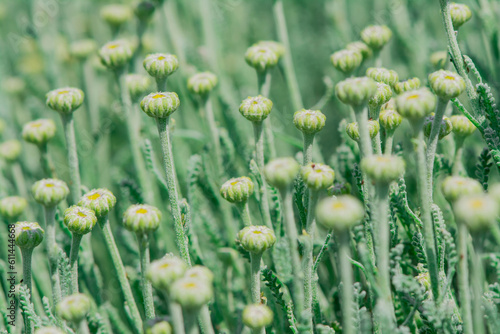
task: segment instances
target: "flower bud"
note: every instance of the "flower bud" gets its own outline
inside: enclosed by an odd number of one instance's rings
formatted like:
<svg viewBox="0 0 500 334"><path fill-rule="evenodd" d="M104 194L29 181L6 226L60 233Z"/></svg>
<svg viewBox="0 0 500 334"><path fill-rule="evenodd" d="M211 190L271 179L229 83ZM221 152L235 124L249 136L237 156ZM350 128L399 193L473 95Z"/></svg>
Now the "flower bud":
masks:
<svg viewBox="0 0 500 334"><path fill-rule="evenodd" d="M465 4L451 3L449 6L450 10L450 14L453 26L455 30L456 30L465 23L471 19L472 13L469 7Z"/></svg>
<svg viewBox="0 0 500 334"><path fill-rule="evenodd" d="M358 51L362 54L364 60L365 60L371 57L373 53L371 48L363 42L359 41L354 41L356 42L349 43L346 47L347 50L351 50Z"/></svg>
<svg viewBox="0 0 500 334"><path fill-rule="evenodd" d="M398 83L399 79L398 73L395 71L380 67L379 68L371 67L372 68L368 68L366 72L366 76L376 81L381 83L385 83L386 85L393 86L397 83Z"/></svg>
<svg viewBox="0 0 500 334"><path fill-rule="evenodd" d="M69 114L73 112L80 107L83 103L84 99L84 95L83 91L77 88L67 87L49 91L46 95L46 104L52 109L63 114Z"/></svg>
<svg viewBox="0 0 500 334"><path fill-rule="evenodd" d="M214 276L211 270L204 266L199 265L195 265L187 270L184 275L184 278L188 278L197 280L201 281L205 281L209 284L213 284Z"/></svg>
<svg viewBox="0 0 500 334"><path fill-rule="evenodd" d="M405 170L405 163L403 159L399 157L395 156L381 155L374 155L367 157L363 158L361 162L361 169L374 183L379 184L383 184L387 185L396 180L402 176Z"/></svg>
<svg viewBox="0 0 500 334"><path fill-rule="evenodd" d="M453 208L455 214L456 220L460 223L466 224L471 232L476 232L488 230L493 224L495 224L499 214L499 208L498 204L491 196L484 194L476 194L474 195L462 196L454 203Z"/></svg>
<svg viewBox="0 0 500 334"><path fill-rule="evenodd" d="M349 195L343 195L336 197L329 197L320 201L316 209L316 218L319 224L323 225L326 229L332 229L336 231L344 231L349 229L349 228L362 222L365 213L362 203L356 198Z"/></svg>
<svg viewBox="0 0 500 334"><path fill-rule="evenodd" d="M278 63L279 57L277 53L271 48L263 45L254 45L247 49L245 56L245 62L256 70L261 72L273 67Z"/></svg>
<svg viewBox="0 0 500 334"><path fill-rule="evenodd" d="M147 22L150 20L154 13L156 8L154 3L149 1L141 1L135 6L134 11L135 16L141 21L143 22Z"/></svg>
<svg viewBox="0 0 500 334"><path fill-rule="evenodd" d="M177 94L174 92L158 92L156 93L152 93L144 97L141 102L141 107L144 112L149 116L155 118L167 118L174 112L178 109L180 105L180 101Z"/></svg>
<svg viewBox="0 0 500 334"><path fill-rule="evenodd" d="M385 109L380 112L379 121L380 124L386 131L390 132L394 132L396 129L401 123L403 119L399 113L394 109Z"/></svg>
<svg viewBox="0 0 500 334"><path fill-rule="evenodd" d="M363 56L361 52L357 50L344 49L336 52L331 55L330 59L333 66L338 70L344 73L348 74L358 68L363 60Z"/></svg>
<svg viewBox="0 0 500 334"><path fill-rule="evenodd" d="M268 48L275 52L278 57L279 58L280 58L284 55L286 50L285 49L283 45L283 44L280 43L275 41L267 40L269 41L260 41L253 45L256 46L266 47Z"/></svg>
<svg viewBox="0 0 500 334"><path fill-rule="evenodd" d="M36 330L35 329L35 334L64 334L66 333L56 327L42 327Z"/></svg>
<svg viewBox="0 0 500 334"><path fill-rule="evenodd" d="M133 46L129 41L125 40L116 40L107 43L99 49L99 54L102 64L109 69L116 70L125 67L133 56Z"/></svg>
<svg viewBox="0 0 500 334"><path fill-rule="evenodd" d="M439 70L430 74L428 78L429 80L430 86L436 95L443 100L446 101L459 96L465 89L465 82L461 76L455 73L448 71L443 70Z"/></svg>
<svg viewBox="0 0 500 334"><path fill-rule="evenodd" d="M25 141L39 146L47 143L50 139L54 137L56 130L56 126L53 120L49 119L38 119L38 120L26 123L23 128L22 136Z"/></svg>
<svg viewBox="0 0 500 334"><path fill-rule="evenodd" d="M304 182L309 189L319 191L317 190L326 189L332 185L335 177L335 173L333 169L327 165L318 163L311 163L301 168L301 175Z"/></svg>
<svg viewBox="0 0 500 334"><path fill-rule="evenodd" d="M449 118L445 116L444 116L441 122L441 125L439 133L439 139L441 139L445 137L450 134L453 128L452 124ZM434 120L434 116L433 112L430 116L426 117L424 124L423 131L424 129L424 136L429 137L431 133Z"/></svg>
<svg viewBox="0 0 500 334"><path fill-rule="evenodd" d="M0 214L8 220L12 221L19 217L23 213L26 208L28 203L24 198L17 196L9 196L11 197L6 197L0 200Z"/></svg>
<svg viewBox="0 0 500 334"><path fill-rule="evenodd" d="M70 232L75 234L84 235L91 232L97 221L97 218L93 210L80 206L72 206L65 210L64 215L64 223Z"/></svg>
<svg viewBox="0 0 500 334"><path fill-rule="evenodd" d="M218 80L216 75L210 72L202 72L194 75L189 78L187 86L189 91L193 94L197 94L203 96L208 95L214 88L218 84Z"/></svg>
<svg viewBox="0 0 500 334"><path fill-rule="evenodd" d="M302 109L302 110L295 112L293 120L295 127L305 134L315 134L325 127L326 117L320 110L310 110Z"/></svg>
<svg viewBox="0 0 500 334"><path fill-rule="evenodd" d="M476 128L475 126L467 117L463 116L455 115L450 117L450 121L452 125L452 131L454 134L456 136L464 138L469 136L475 132Z"/></svg>
<svg viewBox="0 0 500 334"><path fill-rule="evenodd" d="M132 232L139 234L148 234L156 231L159 227L161 219L161 214L160 210L153 206L149 205L141 204L143 205L133 205L128 208L125 212L123 216L123 224L126 229Z"/></svg>
<svg viewBox="0 0 500 334"><path fill-rule="evenodd" d="M38 223L34 222L17 222L15 225L15 243L19 248L24 249L33 249L39 245L43 240L44 234L44 230L40 227Z"/></svg>
<svg viewBox="0 0 500 334"><path fill-rule="evenodd" d="M80 293L76 293L65 297L56 305L56 312L59 317L66 321L74 324L78 324L85 319L91 308L91 299L87 295Z"/></svg>
<svg viewBox="0 0 500 334"><path fill-rule="evenodd" d="M179 258L172 256L166 256L161 259L152 262L147 270L146 275L147 279L151 282L153 287L158 290L167 291L173 282L184 276L185 272L187 271L188 267L184 261Z"/></svg>
<svg viewBox="0 0 500 334"><path fill-rule="evenodd" d="M358 123L357 122L353 122L346 125L346 132L349 136L352 139L358 142L359 142L360 138ZM370 138L373 139L376 137L379 132L380 128L379 122L378 122L374 120L369 120L368 123L368 127Z"/></svg>
<svg viewBox="0 0 500 334"><path fill-rule="evenodd" d="M26 92L26 84L24 80L22 78L18 77L8 77L2 80L2 88L7 94L15 96L23 96Z"/></svg>
<svg viewBox="0 0 500 334"><path fill-rule="evenodd" d="M137 74L128 74L125 79L128 90L131 97L132 101L136 101L144 95L149 89L151 85L151 81L149 77L145 75Z"/></svg>
<svg viewBox="0 0 500 334"><path fill-rule="evenodd" d="M222 197L231 203L243 203L247 201L254 191L254 185L251 179L247 177L240 177L238 178L233 178L225 182L221 187L220 193Z"/></svg>
<svg viewBox="0 0 500 334"><path fill-rule="evenodd" d="M35 201L41 204L46 207L54 207L66 198L69 193L69 189L65 182L61 180L55 179L43 179L34 183L31 189Z"/></svg>
<svg viewBox="0 0 500 334"><path fill-rule="evenodd" d="M376 92L373 96L373 97L369 99L369 104L372 106L377 107L381 106L386 103L391 99L392 95L392 90L390 86L384 83L377 82L377 88Z"/></svg>
<svg viewBox="0 0 500 334"><path fill-rule="evenodd" d="M21 143L17 140L16 139L12 139L4 142L0 144L0 158L2 158L8 162L12 163L16 161L19 157L21 153L22 147Z"/></svg>
<svg viewBox="0 0 500 334"><path fill-rule="evenodd" d="M146 329L146 334L172 334L172 328L170 324L166 321L160 321L151 326L150 328Z"/></svg>
<svg viewBox="0 0 500 334"><path fill-rule="evenodd" d="M242 315L242 320L244 324L252 330L256 330L264 328L272 324L273 318L273 313L269 307L265 305L261 304L253 304L251 305L247 305L244 309Z"/></svg>
<svg viewBox="0 0 500 334"><path fill-rule="evenodd" d="M340 101L346 104L353 106L359 106L367 103L370 98L375 94L377 90L377 86L375 81L370 78L366 77L360 77L356 78L350 78L345 80L338 83L335 88L336 94Z"/></svg>
<svg viewBox="0 0 500 334"><path fill-rule="evenodd" d="M273 160L266 164L264 170L264 174L266 179L269 184L279 189L283 189L287 187L293 183L300 169L300 166L294 158L279 158Z"/></svg>
<svg viewBox="0 0 500 334"><path fill-rule="evenodd" d="M392 32L387 26L383 25L381 26L377 25L369 26L362 30L361 35L362 40L371 48L374 50L379 50L388 43L392 36Z"/></svg>
<svg viewBox="0 0 500 334"><path fill-rule="evenodd" d="M239 231L237 235L237 238L242 247L247 251L252 253L261 254L265 251L273 246L276 242L276 237L272 229L265 226L259 226L251 225L253 226L248 226Z"/></svg>
<svg viewBox="0 0 500 334"><path fill-rule="evenodd" d="M409 119L412 123L423 119L435 110L436 102L436 97L428 88L422 88L417 90L406 92L397 97L396 101L397 109L398 113L402 116Z"/></svg>
<svg viewBox="0 0 500 334"><path fill-rule="evenodd" d="M72 56L80 61L82 61L86 59L91 55L95 53L97 49L97 45L93 39L85 39L73 42L70 46L70 52L71 56Z"/></svg>
<svg viewBox="0 0 500 334"><path fill-rule="evenodd" d="M182 278L173 283L170 290L170 295L173 301L177 302L185 310L197 310L210 301L213 297L213 290L211 284L203 280L199 280L191 278Z"/></svg>
<svg viewBox="0 0 500 334"><path fill-rule="evenodd" d="M166 79L170 75L177 70L179 66L179 62L176 56L172 54L156 53L147 55L143 62L143 66L150 76L161 80Z"/></svg>
<svg viewBox="0 0 500 334"><path fill-rule="evenodd" d="M272 109L273 105L271 100L261 95L254 97L248 97L247 99L243 100L239 108L240 113L248 120L254 122L261 122L268 117Z"/></svg>
<svg viewBox="0 0 500 334"><path fill-rule="evenodd" d="M396 110L396 105L395 98L393 97L387 102L381 106L381 111L388 109Z"/></svg>
<svg viewBox="0 0 500 334"><path fill-rule="evenodd" d="M436 70L443 69L445 68L448 63L449 56L447 51L438 51L433 53L432 53L430 57L430 62L432 65Z"/></svg>
<svg viewBox="0 0 500 334"><path fill-rule="evenodd" d="M480 183L476 180L471 178L466 177L454 176L447 176L443 181L441 185L441 189L443 194L447 201L453 203L457 201L460 197L465 196L480 194L483 192L483 188Z"/></svg>
<svg viewBox="0 0 500 334"><path fill-rule="evenodd" d="M102 7L100 11L100 15L103 20L108 24L113 27L119 27L128 21L132 18L132 9L128 5L118 4L111 4Z"/></svg>
<svg viewBox="0 0 500 334"><path fill-rule="evenodd" d="M83 196L78 203L79 206L85 207L94 211L97 218L101 217L106 216L116 203L116 197L111 193L113 192L103 188L92 190L84 195Z"/></svg>
<svg viewBox="0 0 500 334"><path fill-rule="evenodd" d="M399 82L394 85L394 90L398 95L403 93L406 92L416 90L421 87L421 83L419 78L415 77L416 78L412 78L405 81Z"/></svg>

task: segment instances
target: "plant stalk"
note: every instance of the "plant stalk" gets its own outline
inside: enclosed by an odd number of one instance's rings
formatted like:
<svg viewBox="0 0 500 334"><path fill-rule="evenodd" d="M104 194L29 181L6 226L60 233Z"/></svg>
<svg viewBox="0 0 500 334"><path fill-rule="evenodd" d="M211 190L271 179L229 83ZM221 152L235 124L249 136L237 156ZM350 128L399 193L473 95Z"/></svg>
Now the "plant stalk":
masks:
<svg viewBox="0 0 500 334"><path fill-rule="evenodd" d="M342 333L347 334L355 334L353 321L354 317L353 312L353 286L352 269L350 259L350 239L349 230L339 233L340 243L339 253L340 259L340 265L342 285L342 319L343 317Z"/></svg>
<svg viewBox="0 0 500 334"><path fill-rule="evenodd" d="M260 284L261 278L260 269L261 265L262 253L254 253L250 252L251 268L251 291L252 303L260 304L261 299L261 295Z"/></svg>
<svg viewBox="0 0 500 334"><path fill-rule="evenodd" d="M439 135L441 130L442 122L445 111L449 101L445 101L439 98L437 104L430 135L428 139L428 143L426 152L427 172L427 187L429 199L432 201L433 195L433 172L435 156L439 139Z"/></svg>
<svg viewBox="0 0 500 334"><path fill-rule="evenodd" d="M23 283L28 290L28 296L33 303L32 298L32 258L33 248L21 248L22 261L23 269ZM23 314L25 325L25 334L29 334L33 333L33 325L29 316L28 317L24 311Z"/></svg>
<svg viewBox="0 0 500 334"><path fill-rule="evenodd" d="M470 292L468 260L468 249L467 251L469 235L467 227L464 223L459 223L458 228L458 260L459 258L458 267L458 285L460 300L460 306L463 323L464 334L474 334L472 316L472 308L471 310L472 302Z"/></svg>
<svg viewBox="0 0 500 334"><path fill-rule="evenodd" d="M150 262L149 240L149 236L145 234L141 234L137 233L137 238L139 246L140 259L141 271L141 287L143 298L145 314L147 320L155 319L155 312L153 296L152 287L151 283L146 277L146 272Z"/></svg>
<svg viewBox="0 0 500 334"><path fill-rule="evenodd" d="M71 294L78 293L79 289L78 288L78 255L81 241L83 236L82 234L72 233L72 240L70 252L70 257L71 279Z"/></svg>
<svg viewBox="0 0 500 334"><path fill-rule="evenodd" d="M311 163L312 162L313 154L313 146L314 142L315 134L308 134L304 133L303 136L303 166L305 166Z"/></svg>
<svg viewBox="0 0 500 334"><path fill-rule="evenodd" d="M262 186L260 190L261 194L261 207L262 213L264 220L265 225L270 228L273 228L270 213L268 195L267 187L267 183L263 174L264 166L264 141L263 126L262 122L253 122L255 140L257 165L258 165L261 178L262 182Z"/></svg>
<svg viewBox="0 0 500 334"><path fill-rule="evenodd" d="M44 207L45 228L46 234L45 246L49 261L49 270L51 277L53 304L56 305L61 301L62 295L60 283L60 279L58 267L58 247L56 239L55 212L57 208L54 207Z"/></svg>

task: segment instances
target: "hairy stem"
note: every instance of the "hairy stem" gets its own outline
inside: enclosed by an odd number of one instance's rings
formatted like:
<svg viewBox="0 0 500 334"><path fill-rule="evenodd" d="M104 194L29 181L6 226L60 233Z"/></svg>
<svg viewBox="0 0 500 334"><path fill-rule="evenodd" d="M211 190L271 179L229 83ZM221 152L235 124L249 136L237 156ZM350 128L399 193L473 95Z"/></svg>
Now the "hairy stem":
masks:
<svg viewBox="0 0 500 334"><path fill-rule="evenodd" d="M479 234L473 237L474 243L474 247L471 252L471 258L473 258L472 265L472 276L473 308L472 314L473 316L473 320L474 334L484 334L485 332L484 324L483 303L483 285L485 284L485 280L483 272L482 259L482 246L484 241Z"/></svg>
<svg viewBox="0 0 500 334"><path fill-rule="evenodd" d="M198 320L201 330L202 334L215 334L212 323L211 319L210 312L208 305L204 305L200 310L199 314L198 315Z"/></svg>
<svg viewBox="0 0 500 334"><path fill-rule="evenodd" d="M426 152L427 172L427 187L429 199L432 201L433 195L433 171L435 156L439 139L439 135L441 130L442 122L443 118L448 102L438 98L438 101L433 121L430 135L428 139L428 143Z"/></svg>
<svg viewBox="0 0 500 334"><path fill-rule="evenodd" d="M313 333L313 321L312 317L313 305L313 293L314 275L313 268L314 264L313 257L313 250L314 238L316 230L316 225L314 216L314 212L318 198L318 192L314 190L309 190L309 200L308 205L306 229L308 241L308 245L305 248L303 267L304 275L304 314L306 314L307 320L307 333Z"/></svg>
<svg viewBox="0 0 500 334"><path fill-rule="evenodd" d="M141 288L143 297L144 307L146 319L150 320L155 318L155 313L153 297L152 286L150 281L146 277L146 272L150 262L149 240L149 236L145 234L137 234L137 238L139 246L140 259L141 271Z"/></svg>
<svg viewBox="0 0 500 334"><path fill-rule="evenodd" d="M251 266L251 289L252 303L259 304L261 299L260 294L261 294L260 287L261 276L260 271L261 261L262 257L262 253L254 253L250 252Z"/></svg>
<svg viewBox="0 0 500 334"><path fill-rule="evenodd" d="M372 146L369 132L368 121L368 107L364 106L354 108L356 120L358 124L360 138L359 143L362 157L367 157L372 155Z"/></svg>
<svg viewBox="0 0 500 334"><path fill-rule="evenodd" d="M72 294L78 293L79 289L78 288L78 255L81 241L83 236L82 234L72 233L72 240L70 252L70 257L71 279L71 285L70 290Z"/></svg>
<svg viewBox="0 0 500 334"><path fill-rule="evenodd" d="M342 317L343 321L342 332L346 334L355 334L353 321L354 317L353 312L353 286L352 269L350 261L350 241L349 230L341 232L339 235L340 241L339 251L340 261L340 266L342 285Z"/></svg>
<svg viewBox="0 0 500 334"><path fill-rule="evenodd" d="M183 311L184 316L185 332L187 334L199 334L198 322L196 320L196 315L198 312L193 310L189 310L184 312Z"/></svg>
<svg viewBox="0 0 500 334"><path fill-rule="evenodd" d="M266 140L265 144L266 144L267 151L270 159L274 159L276 156L276 152L274 142L274 135L272 129L271 118L269 117L263 121ZM269 96L271 84L271 74L269 70L262 72L257 71L258 83L258 94L268 98Z"/></svg>
<svg viewBox="0 0 500 334"><path fill-rule="evenodd" d="M264 166L264 141L263 126L262 122L253 122L254 131L255 139L255 145L256 157L262 182L261 193L261 208L264 222L267 227L272 228L272 223L270 213L268 195L267 187L267 183L263 174Z"/></svg>
<svg viewBox="0 0 500 334"><path fill-rule="evenodd" d="M460 300L460 306L463 323L464 334L474 334L473 327L471 304L472 306L470 291L468 261L468 251L467 251L469 235L467 227L465 224L461 223L458 227L458 257L459 261L458 266L458 284Z"/></svg>
<svg viewBox="0 0 500 334"><path fill-rule="evenodd" d="M385 143L384 154L389 155L393 154L392 153L393 143L394 136L394 132L386 132Z"/></svg>
<svg viewBox="0 0 500 334"><path fill-rule="evenodd" d="M251 216L250 214L248 202L243 202L245 203L239 203L237 204L237 208L239 209L242 221L244 226L248 226L252 225Z"/></svg>
<svg viewBox="0 0 500 334"><path fill-rule="evenodd" d="M58 268L58 247L56 239L55 212L56 207L44 207L45 230L46 236L45 244L48 257L49 261L49 270L51 277L53 304L56 305L61 301L62 296L60 282L60 278Z"/></svg>
<svg viewBox="0 0 500 334"><path fill-rule="evenodd" d="M64 130L67 149L67 155L70 180L69 186L71 194L71 200L70 204L76 204L79 200L81 196L81 184L77 151L73 114L71 113L69 114L61 114L62 121Z"/></svg>
<svg viewBox="0 0 500 334"><path fill-rule="evenodd" d="M23 271L23 283L28 290L28 296L33 303L32 296L33 295L32 288L32 258L33 248L21 248L22 261ZM23 314L25 325L25 334L29 334L33 333L33 325L29 316L28 317L24 311Z"/></svg>
<svg viewBox="0 0 500 334"><path fill-rule="evenodd" d="M463 169L462 159L463 153L463 146L464 140L465 138L457 136L455 136L455 149L453 165L452 170L452 175L455 176L459 176L460 173Z"/></svg>
<svg viewBox="0 0 500 334"><path fill-rule="evenodd" d="M311 163L312 161L313 151L313 147L315 135L313 134L308 134L304 133L303 136L303 166L305 166Z"/></svg>

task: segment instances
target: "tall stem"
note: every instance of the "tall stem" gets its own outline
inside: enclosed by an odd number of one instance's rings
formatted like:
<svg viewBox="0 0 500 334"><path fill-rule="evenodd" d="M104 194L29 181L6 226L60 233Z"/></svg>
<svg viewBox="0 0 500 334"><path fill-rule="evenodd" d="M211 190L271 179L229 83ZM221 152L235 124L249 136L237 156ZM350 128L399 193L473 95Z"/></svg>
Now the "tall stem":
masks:
<svg viewBox="0 0 500 334"><path fill-rule="evenodd" d="M452 170L452 175L454 176L458 176L463 169L462 160L463 153L463 149L464 137L455 136L455 147L454 160Z"/></svg>
<svg viewBox="0 0 500 334"><path fill-rule="evenodd" d="M340 242L339 257L340 255L340 266L342 285L342 303L343 333L348 334L354 334L353 318L354 320L353 311L353 294L352 269L350 261L350 240L349 231L344 231L339 234Z"/></svg>
<svg viewBox="0 0 500 334"><path fill-rule="evenodd" d="M304 314L306 314L307 328L307 333L313 333L313 321L312 317L313 311L313 291L314 277L313 268L314 264L313 257L313 247L316 225L314 215L314 211L318 197L318 192L310 189L309 193L309 197L306 228L307 236L307 245L305 248L303 268L304 274Z"/></svg>
<svg viewBox="0 0 500 334"><path fill-rule="evenodd" d="M433 171L435 156L439 139L439 134L441 130L442 122L443 118L448 102L441 99L438 99L436 110L433 121L430 135L428 139L427 152L426 150L427 172L427 187L429 199L433 199Z"/></svg>
<svg viewBox="0 0 500 334"><path fill-rule="evenodd" d="M268 98L269 96L271 84L271 74L269 70L262 72L257 71L258 83L258 94ZM274 142L274 135L272 131L272 126L270 116L263 121L265 134L266 138L266 146L269 153L270 159L274 159L276 156L276 152Z"/></svg>
<svg viewBox="0 0 500 334"><path fill-rule="evenodd" d="M82 234L72 233L72 242L70 252L70 257L71 279L71 294L78 293L78 256L80 244L83 236Z"/></svg>
<svg viewBox="0 0 500 334"><path fill-rule="evenodd" d="M44 207L45 228L46 234L46 238L45 242L46 250L49 260L49 270L51 277L53 304L56 305L61 301L62 296L60 282L60 278L58 268L58 254L58 247L56 239L55 212L56 207Z"/></svg>
<svg viewBox="0 0 500 334"><path fill-rule="evenodd" d="M40 157L41 165L43 169L44 173L44 177L49 178L56 178L55 169L49 155L48 151L48 147L47 142L39 146L40 153Z"/></svg>
<svg viewBox="0 0 500 334"><path fill-rule="evenodd" d="M212 323L211 319L210 312L208 305L203 305L198 315L198 322L199 322L202 334L215 334Z"/></svg>
<svg viewBox="0 0 500 334"><path fill-rule="evenodd" d="M392 155L393 142L394 136L394 132L388 132L390 131L386 132L385 143L384 154L387 155Z"/></svg>
<svg viewBox="0 0 500 334"><path fill-rule="evenodd" d="M484 334L485 332L484 324L483 303L483 287L485 280L483 273L482 258L482 246L484 241L480 235L475 235L473 239L475 247L472 249L471 256L473 258L472 265L472 275L473 307L473 316L474 334Z"/></svg>
<svg viewBox="0 0 500 334"><path fill-rule="evenodd" d="M185 333L188 334L199 334L198 322L196 320L196 313L198 313L198 312L191 310L183 312L184 316L185 328Z"/></svg>
<svg viewBox="0 0 500 334"><path fill-rule="evenodd" d="M262 253L254 253L250 252L251 266L251 289L252 303L260 303L261 298L260 295L261 294L260 287L260 283L261 279L260 270L262 255Z"/></svg>
<svg viewBox="0 0 500 334"><path fill-rule="evenodd" d="M210 97L205 97L202 102L205 115L209 128L211 138L214 157L217 168L219 172L218 178L223 174L224 169L220 144L219 135L219 131L217 127L214 115L212 103Z"/></svg>
<svg viewBox="0 0 500 334"><path fill-rule="evenodd" d="M167 298L169 301L169 310L172 321L173 329L173 333L176 334L185 334L185 330L184 325L182 309L180 305L171 301L171 300L167 293Z"/></svg>
<svg viewBox="0 0 500 334"><path fill-rule="evenodd" d="M155 318L155 313L153 297L152 288L151 282L146 278L146 272L150 262L149 243L149 236L144 234L137 234L140 255L141 275L141 287L143 298L146 319L150 320Z"/></svg>
<svg viewBox="0 0 500 334"><path fill-rule="evenodd" d="M303 166L305 166L312 162L313 148L314 141L315 135L313 134L308 134L304 133L303 136Z"/></svg>
<svg viewBox="0 0 500 334"><path fill-rule="evenodd" d="M134 326L137 333L142 333L143 326L141 317L135 301L133 295L125 270L124 266L117 247L113 236L109 222L108 217L104 216L99 218L99 224L102 230L102 231L106 246L111 257L112 262L126 303L129 309L130 319Z"/></svg>
<svg viewBox="0 0 500 334"><path fill-rule="evenodd" d="M364 106L354 108L356 120L358 124L360 138L359 143L361 152L363 157L367 157L372 155L372 146L369 132L368 121L368 107Z"/></svg>
<svg viewBox="0 0 500 334"><path fill-rule="evenodd" d="M31 273L32 265L32 256L33 248L21 248L23 271L23 283L29 291L29 297L32 303L32 271ZM33 325L29 316L28 317L24 311L23 313L25 325L25 334L29 334L33 333Z"/></svg>
<svg viewBox="0 0 500 334"><path fill-rule="evenodd" d="M261 208L264 222L267 227L272 228L272 224L269 207L268 193L267 188L267 183L263 174L264 166L264 139L262 122L253 122L254 132L255 137L256 155L257 163L259 170L262 182L261 193Z"/></svg>
<svg viewBox="0 0 500 334"><path fill-rule="evenodd" d="M458 257L459 261L458 266L458 284L460 300L460 306L463 322L464 334L474 334L473 326L471 304L472 306L470 291L468 261L468 250L467 252L469 234L466 224L460 223L458 227Z"/></svg>
<svg viewBox="0 0 500 334"><path fill-rule="evenodd" d="M252 225L251 216L250 214L248 202L243 202L245 203L241 203L237 204L238 209L239 209L242 221L244 226L248 226Z"/></svg>
<svg viewBox="0 0 500 334"><path fill-rule="evenodd" d="M62 121L65 135L67 149L68 169L69 167L70 182L69 186L71 193L71 204L76 204L79 200L81 196L81 184L77 151L73 114L71 113L69 114L61 114Z"/></svg>
<svg viewBox="0 0 500 334"><path fill-rule="evenodd" d="M17 161L12 163L11 168L12 166L12 173L17 192L23 197L25 198L29 198L28 195L27 188L23 172L20 164Z"/></svg>
<svg viewBox="0 0 500 334"><path fill-rule="evenodd" d="M175 169L170 138L170 129L169 125L170 117L166 118L158 118L156 119L164 160L164 166L166 173L166 179L171 209L174 220L174 228L176 236L176 240L177 246L184 261L190 266L191 263L188 246L188 242L184 231L179 204L179 194Z"/></svg>

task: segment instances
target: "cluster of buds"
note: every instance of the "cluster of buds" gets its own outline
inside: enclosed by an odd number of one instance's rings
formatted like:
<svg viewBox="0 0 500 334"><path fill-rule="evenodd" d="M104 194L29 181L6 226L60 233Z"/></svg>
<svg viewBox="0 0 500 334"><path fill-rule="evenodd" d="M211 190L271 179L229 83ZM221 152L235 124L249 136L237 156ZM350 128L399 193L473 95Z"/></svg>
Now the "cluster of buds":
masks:
<svg viewBox="0 0 500 334"><path fill-rule="evenodd" d="M350 138L357 142L360 140L359 127L357 122L353 122L346 125L346 132ZM374 139L376 137L380 130L380 125L378 121L374 120L369 120L368 123L368 128L369 134L371 139Z"/></svg>
<svg viewBox="0 0 500 334"><path fill-rule="evenodd" d="M116 203L116 198L111 191L103 188L92 190L84 195L82 197L78 203L78 205L89 209L94 211L95 215L99 218L106 216Z"/></svg>

